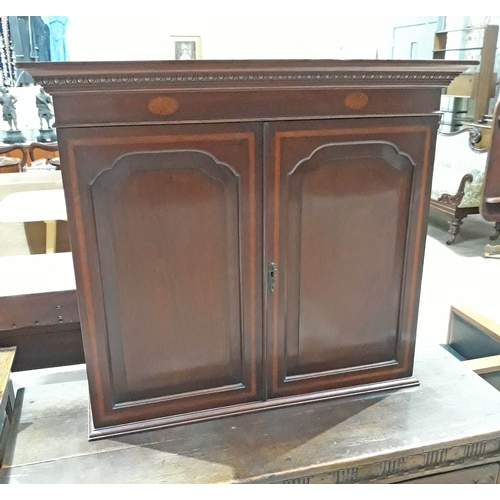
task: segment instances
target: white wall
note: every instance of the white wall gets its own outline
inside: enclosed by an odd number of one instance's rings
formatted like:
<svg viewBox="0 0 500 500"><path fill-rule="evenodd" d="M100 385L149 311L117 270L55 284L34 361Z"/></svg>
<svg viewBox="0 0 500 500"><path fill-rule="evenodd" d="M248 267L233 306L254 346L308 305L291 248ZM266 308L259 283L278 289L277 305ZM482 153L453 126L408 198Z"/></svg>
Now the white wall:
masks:
<svg viewBox="0 0 500 500"><path fill-rule="evenodd" d="M39 86L33 86L31 87L19 87L9 88L9 93L17 98L17 101L15 105L17 116L17 123L19 128L28 141L34 141L38 133L39 123L38 111L36 105L36 96L39 92ZM0 123L0 131L6 131L10 129L8 122L1 120ZM4 134L0 132L0 141Z"/></svg>
<svg viewBox="0 0 500 500"><path fill-rule="evenodd" d="M354 59L391 58L393 26L411 24L411 19L398 17L378 17L312 15L307 16L248 16L191 17L167 16L70 16L66 34L69 57L73 61L146 60L174 59L171 35L200 36L202 41L202 59L332 59L339 58ZM34 99L39 87L11 89L12 94L18 96L17 110L19 127L28 140L33 140L38 133L39 121ZM0 120L0 131L9 129L7 122Z"/></svg>
<svg viewBox="0 0 500 500"><path fill-rule="evenodd" d="M173 59L173 47L170 35L200 36L202 41L202 59L343 59L390 59L392 55L393 27L417 24L424 18L420 16L341 16L323 15L293 16L220 16L216 17L146 16L70 16L67 31L67 45L70 61L157 60ZM39 89L30 90L17 88L12 93L21 93L18 105L19 128L38 128L38 117L33 97ZM447 23L462 26L472 22L485 22L484 18L457 17L447 17ZM0 120L0 129L8 129L7 123Z"/></svg>
<svg viewBox="0 0 500 500"><path fill-rule="evenodd" d="M67 43L70 59L74 61L123 60L157 60L173 58L170 35L202 36L202 59L264 59L375 58L378 50L379 57L390 57L390 46L392 42L391 18L350 16L318 16L303 17L235 17L189 18L177 16L120 17L102 16L71 16L67 31Z"/></svg>

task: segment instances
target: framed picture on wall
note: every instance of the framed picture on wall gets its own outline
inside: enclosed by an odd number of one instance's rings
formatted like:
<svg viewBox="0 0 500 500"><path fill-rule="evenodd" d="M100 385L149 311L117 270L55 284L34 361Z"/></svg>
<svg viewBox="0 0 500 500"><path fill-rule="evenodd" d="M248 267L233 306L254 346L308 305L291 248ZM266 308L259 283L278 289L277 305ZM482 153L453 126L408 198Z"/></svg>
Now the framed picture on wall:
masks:
<svg viewBox="0 0 500 500"><path fill-rule="evenodd" d="M201 59L201 37L197 36L171 36L172 45L173 59L178 60L197 60Z"/></svg>

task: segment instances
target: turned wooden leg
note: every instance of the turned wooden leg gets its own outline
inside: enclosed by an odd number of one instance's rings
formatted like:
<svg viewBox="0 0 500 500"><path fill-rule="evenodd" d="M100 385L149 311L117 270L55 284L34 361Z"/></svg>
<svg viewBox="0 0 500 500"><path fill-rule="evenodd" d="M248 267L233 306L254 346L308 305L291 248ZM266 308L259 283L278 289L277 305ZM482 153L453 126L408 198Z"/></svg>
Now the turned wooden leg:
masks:
<svg viewBox="0 0 500 500"><path fill-rule="evenodd" d="M494 226L495 234L488 239L493 240L499 239L498 238L500 235L500 221L497 221Z"/></svg>
<svg viewBox="0 0 500 500"><path fill-rule="evenodd" d="M460 226L464 223L463 222L460 218L454 218L450 221L449 225L449 228L450 238L446 243L447 245L451 245L455 240L457 235L458 235Z"/></svg>

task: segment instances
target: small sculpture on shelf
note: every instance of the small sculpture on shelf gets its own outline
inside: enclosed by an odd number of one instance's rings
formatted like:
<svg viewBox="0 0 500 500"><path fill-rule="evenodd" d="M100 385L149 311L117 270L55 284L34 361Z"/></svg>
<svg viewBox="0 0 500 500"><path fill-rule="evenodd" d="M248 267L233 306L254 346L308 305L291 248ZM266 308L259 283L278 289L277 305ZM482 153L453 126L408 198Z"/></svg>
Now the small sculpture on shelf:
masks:
<svg viewBox="0 0 500 500"><path fill-rule="evenodd" d="M17 114L15 104L17 102L17 98L8 93L8 89L4 87L0 87L0 103L2 106L2 119L8 122L10 129L6 132L6 136L3 138L3 142L9 144L22 143L27 140L19 130L17 124Z"/></svg>
<svg viewBox="0 0 500 500"><path fill-rule="evenodd" d="M40 92L36 96L36 105L38 110L38 114L40 122L40 130L39 128L40 135L36 138L40 142L54 142L57 140L56 135L53 128L51 127L50 122L54 116L54 115L50 107L52 104L52 100L50 96L46 93L43 87L40 87ZM43 123L44 119L48 127L45 130L43 127Z"/></svg>

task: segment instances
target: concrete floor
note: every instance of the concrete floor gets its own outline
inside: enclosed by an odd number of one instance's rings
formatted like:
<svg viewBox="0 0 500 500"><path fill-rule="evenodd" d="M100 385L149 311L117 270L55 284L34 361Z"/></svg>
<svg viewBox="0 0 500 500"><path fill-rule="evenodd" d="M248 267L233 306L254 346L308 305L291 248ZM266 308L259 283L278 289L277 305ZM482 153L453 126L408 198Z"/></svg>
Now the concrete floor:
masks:
<svg viewBox="0 0 500 500"><path fill-rule="evenodd" d="M417 343L446 343L450 306L464 304L474 309L480 314L500 322L500 257L484 258L484 248L486 244L500 244L500 239L493 243L488 238L494 234L493 223L488 223L479 215L470 216L464 220L461 231L454 244L449 246L445 243L448 238L448 219L440 214L431 213L428 227L417 332Z"/></svg>
<svg viewBox="0 0 500 500"><path fill-rule="evenodd" d="M452 304L466 304L484 315L500 322L500 257L484 258L484 246L490 242L488 238L493 234L493 224L485 221L480 215L470 216L465 220L455 244L449 246L445 243L448 238L446 217L431 213L427 234L426 247L417 333L417 347L426 345L446 342L450 308ZM77 365L68 367L13 373L14 390L20 387L25 387L86 379L85 365Z"/></svg>

